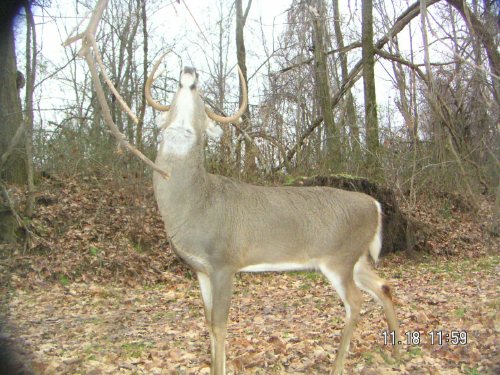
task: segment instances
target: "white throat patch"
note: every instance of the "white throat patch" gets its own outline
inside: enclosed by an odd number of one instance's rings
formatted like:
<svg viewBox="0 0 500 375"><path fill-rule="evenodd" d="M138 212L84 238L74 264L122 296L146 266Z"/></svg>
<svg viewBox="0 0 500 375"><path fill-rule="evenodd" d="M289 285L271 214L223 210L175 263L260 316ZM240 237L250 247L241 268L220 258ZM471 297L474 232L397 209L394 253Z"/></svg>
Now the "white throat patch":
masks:
<svg viewBox="0 0 500 375"><path fill-rule="evenodd" d="M187 85L178 91L177 104L178 111L174 120L167 128L162 131L162 136L163 140L160 147L160 153L166 156L168 155L185 156L195 144L196 140L196 135L193 127L192 127L194 108L194 103L193 94Z"/></svg>

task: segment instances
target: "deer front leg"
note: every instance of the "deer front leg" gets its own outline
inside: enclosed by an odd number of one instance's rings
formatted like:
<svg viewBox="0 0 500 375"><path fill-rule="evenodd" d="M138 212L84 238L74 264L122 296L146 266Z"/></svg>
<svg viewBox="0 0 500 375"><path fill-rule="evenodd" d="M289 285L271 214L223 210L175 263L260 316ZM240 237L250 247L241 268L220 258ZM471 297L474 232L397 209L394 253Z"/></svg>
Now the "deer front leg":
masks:
<svg viewBox="0 0 500 375"><path fill-rule="evenodd" d="M215 354L215 340L214 335L212 329L212 287L210 279L208 275L199 272L197 275L200 286L201 294L203 302L206 321L211 341L210 345L211 349L211 363L214 364Z"/></svg>
<svg viewBox="0 0 500 375"><path fill-rule="evenodd" d="M202 273L198 273L198 279L200 283L207 321L211 338L211 375L226 375L225 362L225 341L227 329L227 321L232 293L234 273L227 270L218 270L209 276Z"/></svg>

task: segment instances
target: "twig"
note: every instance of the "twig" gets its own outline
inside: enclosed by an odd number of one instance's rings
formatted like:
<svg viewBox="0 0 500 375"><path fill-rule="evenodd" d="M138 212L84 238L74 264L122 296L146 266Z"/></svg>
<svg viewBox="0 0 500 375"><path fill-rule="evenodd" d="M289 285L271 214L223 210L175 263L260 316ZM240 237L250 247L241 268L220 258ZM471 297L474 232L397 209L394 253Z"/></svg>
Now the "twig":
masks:
<svg viewBox="0 0 500 375"><path fill-rule="evenodd" d="M205 40L209 45L210 43L204 33L197 21L193 14L192 13L184 0L182 0L182 2L193 20L198 28L198 29Z"/></svg>
<svg viewBox="0 0 500 375"><path fill-rule="evenodd" d="M2 170L6 162L21 139L25 129L25 124L22 120L18 128L7 149L1 157L0 160L0 170Z"/></svg>
<svg viewBox="0 0 500 375"><path fill-rule="evenodd" d="M122 97L118 92L106 72L105 67L103 63L102 58L97 46L96 42L94 38L91 39L95 57L98 64L101 70L101 73L104 79L108 86L119 102L122 107L132 120L133 120L137 125L139 121L137 117L131 110L128 106L125 101Z"/></svg>
<svg viewBox="0 0 500 375"><path fill-rule="evenodd" d="M114 122L111 113L99 76L92 53L93 49L95 57L98 61L103 77L108 80L95 40L96 31L104 11L106 8L108 0L99 0L94 10L90 19L86 30L74 37L71 37L63 43L63 47L82 39L82 46L77 56L84 58L90 70L91 76L98 100L101 107L104 120L112 135L117 139L118 143L128 149L142 161L165 178L170 177L167 172L157 166L139 150L126 140L125 136L118 128ZM116 95L123 109L131 116L131 111L114 89L114 87L111 82L106 81L108 85Z"/></svg>
<svg viewBox="0 0 500 375"><path fill-rule="evenodd" d="M420 1L416 1L403 12L398 18L390 30L381 38L374 45L375 48L381 50L385 44L387 44L392 37L398 33L414 18L419 14L419 9ZM363 61L359 60L353 68L349 72L344 83L339 90L332 98L332 107L335 107L339 103L343 96L354 84L360 77L363 65ZM300 136L296 143L287 153L286 157L278 168L281 168L284 163L289 163L297 151L302 145L307 137L323 122L323 117L318 117ZM427 6L433 5L441 0L427 0Z"/></svg>

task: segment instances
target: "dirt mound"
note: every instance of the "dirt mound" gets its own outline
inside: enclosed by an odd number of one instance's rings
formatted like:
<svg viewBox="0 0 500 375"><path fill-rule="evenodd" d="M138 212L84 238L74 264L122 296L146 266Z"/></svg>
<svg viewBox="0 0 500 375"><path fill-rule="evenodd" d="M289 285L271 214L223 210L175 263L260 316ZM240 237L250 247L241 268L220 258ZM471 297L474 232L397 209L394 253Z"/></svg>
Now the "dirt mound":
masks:
<svg viewBox="0 0 500 375"><path fill-rule="evenodd" d="M151 184L148 179L124 179L81 176L70 179L47 179L39 183L36 198L37 204L35 214L29 225L34 234L30 249L24 250L0 244L0 285L4 287L11 282L25 287L55 281L64 285L74 281L117 282L129 285L152 285L170 278L172 273L183 274L189 271L176 257L170 249L162 221L156 206ZM334 176L319 176L293 181L297 185L325 185L366 192L381 201L384 211L384 251L388 253L399 250L408 250L436 255L476 257L499 244L489 236L484 222L491 216L491 205L484 201L479 213L471 213L466 209L462 200L453 195L440 195L419 198L417 208L408 206L403 199L399 199L388 189L378 187L366 180ZM23 192L12 188L12 194L18 202L23 202Z"/></svg>
<svg viewBox="0 0 500 375"><path fill-rule="evenodd" d="M482 202L479 212L475 212L471 205L466 198L457 193L441 192L429 193L419 198L417 207L411 207L403 197L398 197L394 190L374 183L364 178L342 175L319 175L310 177L302 177L294 180L290 185L299 186L328 186L345 190L362 192L372 196L381 203L384 214L383 240L382 255L398 251L421 252L442 255L455 255L478 256L483 254L486 249L492 248L494 241L486 229L487 218L491 216L491 204L486 201Z"/></svg>

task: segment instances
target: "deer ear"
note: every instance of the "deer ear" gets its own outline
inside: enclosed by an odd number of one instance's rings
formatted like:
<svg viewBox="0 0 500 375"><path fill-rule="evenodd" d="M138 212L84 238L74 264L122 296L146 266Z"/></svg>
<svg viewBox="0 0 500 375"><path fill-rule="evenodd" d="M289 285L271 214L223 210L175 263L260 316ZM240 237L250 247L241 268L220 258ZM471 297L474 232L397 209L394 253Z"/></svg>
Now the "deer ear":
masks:
<svg viewBox="0 0 500 375"><path fill-rule="evenodd" d="M206 132L209 137L213 139L218 140L223 135L223 131L221 127L212 121L208 119L207 120L207 125Z"/></svg>

